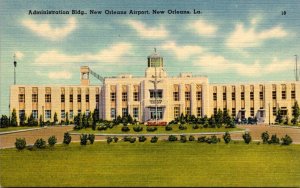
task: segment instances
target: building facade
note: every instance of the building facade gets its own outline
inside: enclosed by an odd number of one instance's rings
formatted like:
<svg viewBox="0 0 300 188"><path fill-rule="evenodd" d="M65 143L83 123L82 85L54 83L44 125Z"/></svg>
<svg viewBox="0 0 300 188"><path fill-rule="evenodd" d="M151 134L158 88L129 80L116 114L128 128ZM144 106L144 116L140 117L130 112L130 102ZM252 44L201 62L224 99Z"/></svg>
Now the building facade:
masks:
<svg viewBox="0 0 300 188"><path fill-rule="evenodd" d="M256 117L259 123L275 123L276 111L280 108L283 115L292 115L292 107L295 101L300 99L300 82L292 81L245 83L223 84L210 84L206 76L196 76L189 73L182 73L176 77L170 77L164 69L164 63L163 58L156 52L147 57L147 66L144 77L135 77L130 74L126 74L113 77L104 77L102 86L90 85L89 78L91 71L87 66L81 67L81 84L76 86L57 85L53 86L23 85L15 85L11 86L10 104L10 110L16 109L19 116L24 113L28 116L32 113L37 119L41 114L45 121L53 121L54 113L57 113L59 121L66 119L66 113L71 121L77 113L89 113L97 109L101 119L112 120L119 116L124 116L129 114L135 119L141 122L154 121L152 120L168 122L178 117L181 113L186 114L194 115L198 117L206 115L209 116L217 112L217 109L226 110L234 117L239 119L251 117Z"/></svg>

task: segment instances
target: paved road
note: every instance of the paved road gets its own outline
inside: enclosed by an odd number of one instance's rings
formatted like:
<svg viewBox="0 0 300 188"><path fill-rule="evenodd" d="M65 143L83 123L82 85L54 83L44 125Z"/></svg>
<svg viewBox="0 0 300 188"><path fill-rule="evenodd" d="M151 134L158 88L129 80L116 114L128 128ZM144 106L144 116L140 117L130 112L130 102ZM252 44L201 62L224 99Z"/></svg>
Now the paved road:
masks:
<svg viewBox="0 0 300 188"><path fill-rule="evenodd" d="M46 140L51 136L54 135L57 137L59 143L63 141L63 135L64 133L73 129L73 126L63 126L61 127L49 127L42 129L16 133L0 135L0 148L14 147L14 145L16 138L25 138L28 145L29 144L33 144L37 138L42 138ZM261 140L260 136L262 132L267 131L271 134L277 134L281 138L287 134L292 137L294 143L300 144L300 129L292 128L274 127L263 125L250 125L248 126L239 126L239 127L248 129L252 136L253 140ZM242 139L242 133L235 133L230 135L234 139ZM72 141L79 141L80 135L72 135ZM104 140L108 136L96 136L95 140ZM167 136L160 136L159 139L167 139ZM199 137L196 134L195 137ZM153 137L151 136L145 136L148 137Z"/></svg>

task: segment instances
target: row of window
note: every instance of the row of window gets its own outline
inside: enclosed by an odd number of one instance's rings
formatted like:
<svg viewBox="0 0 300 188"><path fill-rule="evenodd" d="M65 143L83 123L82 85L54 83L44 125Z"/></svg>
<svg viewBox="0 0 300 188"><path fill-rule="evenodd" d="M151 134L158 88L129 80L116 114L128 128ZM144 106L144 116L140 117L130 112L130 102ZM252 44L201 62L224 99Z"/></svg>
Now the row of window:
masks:
<svg viewBox="0 0 300 188"><path fill-rule="evenodd" d="M180 116L180 107L174 107L174 118L176 118ZM201 117L202 115L202 109L201 107L197 107L197 115L196 113L197 117ZM191 111L190 107L186 107L185 110L185 114L190 115L191 115Z"/></svg>
<svg viewBox="0 0 300 188"><path fill-rule="evenodd" d="M51 110L45 110L45 119L50 119L51 117ZM32 114L35 119L38 119L38 110L32 110ZM65 119L66 118L66 114L65 110L61 110L61 119ZM68 115L70 119L72 119L74 115L73 110L70 110ZM19 117L20 117L25 114L25 110L19 110ZM88 115L90 114L90 111L88 110L86 110L85 114ZM81 113L81 110L78 110L78 114Z"/></svg>
<svg viewBox="0 0 300 188"><path fill-rule="evenodd" d="M134 118L138 118L139 116L139 108L135 107L133 109L132 117ZM115 108L111 108L111 118L114 119L116 118L116 110ZM123 117L128 115L128 108L122 108L122 115Z"/></svg>
<svg viewBox="0 0 300 188"><path fill-rule="evenodd" d="M133 101L137 101L141 100L139 98L139 92L133 92ZM115 92L111 92L110 95L111 102L115 102L116 100L116 94ZM127 101L128 99L128 97L127 92L122 92L122 101Z"/></svg>
<svg viewBox="0 0 300 188"><path fill-rule="evenodd" d="M25 102L25 94L19 94L19 102ZM32 102L38 102L38 94L32 94ZM45 94L45 102L51 102L51 94ZM77 102L81 102L81 94L78 94L77 97ZM61 95L61 102L64 103L65 101L65 95ZM69 97L69 102L73 102L73 96L72 93ZM90 101L89 96L90 95L86 95L85 97L85 101L88 102ZM99 94L95 94L96 102L99 102Z"/></svg>
<svg viewBox="0 0 300 188"><path fill-rule="evenodd" d="M259 92L259 98L260 100L264 100L264 94L261 90L261 92ZM283 101L284 100L286 99L286 91L282 91L281 96ZM277 99L277 95L276 91L272 91L272 99ZM291 99L295 99L296 97L296 95L295 91L291 91ZM254 92L250 92L250 100L254 100ZM241 92L241 100L245 100L245 93L243 92ZM217 93L213 93L213 100L217 101ZM236 98L236 96L234 92L232 92L232 100L235 100ZM227 93L223 93L223 100L226 100L227 98Z"/></svg>

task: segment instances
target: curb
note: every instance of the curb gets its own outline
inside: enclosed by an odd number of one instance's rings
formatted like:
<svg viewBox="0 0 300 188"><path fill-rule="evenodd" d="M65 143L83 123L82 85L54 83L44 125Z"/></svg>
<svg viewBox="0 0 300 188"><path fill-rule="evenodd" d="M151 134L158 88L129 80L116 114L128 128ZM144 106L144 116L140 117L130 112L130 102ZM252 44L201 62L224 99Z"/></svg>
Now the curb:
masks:
<svg viewBox="0 0 300 188"><path fill-rule="evenodd" d="M288 126L274 125L268 125L271 127L276 127L287 128L300 129L300 127L294 126Z"/></svg>
<svg viewBox="0 0 300 188"><path fill-rule="evenodd" d="M0 132L0 135L10 134L14 133L23 132L35 130L38 130L47 128L49 127L41 127L39 128L33 128L21 130L12 131Z"/></svg>

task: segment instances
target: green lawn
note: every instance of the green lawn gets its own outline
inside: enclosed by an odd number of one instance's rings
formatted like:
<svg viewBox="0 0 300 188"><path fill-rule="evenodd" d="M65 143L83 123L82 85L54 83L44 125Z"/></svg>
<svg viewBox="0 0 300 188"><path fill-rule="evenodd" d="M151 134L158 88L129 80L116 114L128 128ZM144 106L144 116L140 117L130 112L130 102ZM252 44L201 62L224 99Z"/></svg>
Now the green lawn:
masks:
<svg viewBox="0 0 300 188"><path fill-rule="evenodd" d="M19 126L18 127L14 127L0 128L0 132L14 131L28 129L37 128L41 128L36 126L31 127L23 126L25 127Z"/></svg>
<svg viewBox="0 0 300 188"><path fill-rule="evenodd" d="M249 187L258 186L280 186L284 187L291 186L298 187L300 183L300 145L283 146L277 145L258 145L254 143L247 145L241 142L228 144L220 143L215 145L211 144L192 142L182 143L178 142L172 143L164 141L160 141L157 143L150 143L148 139L145 143L133 143L133 144L121 142L108 144L105 142L97 142L92 145L82 146L78 143L74 143L69 146L59 145L52 149L29 151L30 150L18 151L15 149L8 149L0 150L0 175L1 186L117 186L209 186L245 186Z"/></svg>
<svg viewBox="0 0 300 188"><path fill-rule="evenodd" d="M164 126L157 126L157 130L153 132L149 132L146 130L148 126L142 125L143 129L143 131L139 132L135 132L133 129L133 125L129 125L130 131L126 132L124 132L120 129L122 129L122 125L117 125L119 126L115 126L112 128L107 128L107 130L93 130L90 128L83 129L79 130L74 130L70 132L75 133L85 133L102 134L100 133L107 134L126 134L124 133L133 134L156 134L165 133L169 134L174 133L190 133L209 132L217 132L236 131L243 130L245 129L237 128L227 128L223 127L219 128L204 128L194 129L193 130L192 125L187 125L187 129L185 130L180 130L178 127L178 125L174 125L171 127L173 127L172 131L166 131Z"/></svg>

